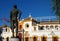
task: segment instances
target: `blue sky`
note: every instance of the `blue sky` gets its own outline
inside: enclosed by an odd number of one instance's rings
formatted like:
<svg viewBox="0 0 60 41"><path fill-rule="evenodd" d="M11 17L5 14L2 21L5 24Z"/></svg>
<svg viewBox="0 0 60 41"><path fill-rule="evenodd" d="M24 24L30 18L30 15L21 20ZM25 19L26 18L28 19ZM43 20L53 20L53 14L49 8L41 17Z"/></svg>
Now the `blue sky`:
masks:
<svg viewBox="0 0 60 41"><path fill-rule="evenodd" d="M0 0L0 18L4 18L5 15L8 20L10 16L10 11L13 7L14 4L17 4L18 10L19 8L22 12L21 20L23 18L29 17L28 16L31 12L32 17L36 17L47 16L55 16L54 12L53 14L52 12L52 8L51 10L52 5L51 4L51 0ZM10 24L6 22L5 22L2 20L0 20L0 25L1 27L4 23L8 25Z"/></svg>

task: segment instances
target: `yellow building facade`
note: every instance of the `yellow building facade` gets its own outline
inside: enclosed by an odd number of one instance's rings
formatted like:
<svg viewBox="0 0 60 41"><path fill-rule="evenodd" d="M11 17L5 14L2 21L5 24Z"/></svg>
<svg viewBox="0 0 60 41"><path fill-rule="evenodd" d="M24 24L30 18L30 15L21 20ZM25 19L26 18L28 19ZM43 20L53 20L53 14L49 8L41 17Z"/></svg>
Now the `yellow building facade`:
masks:
<svg viewBox="0 0 60 41"><path fill-rule="evenodd" d="M56 20L52 21L47 21L39 22L35 19L30 16L26 18L21 20L22 21L19 21L18 29L20 30L18 30L20 34L21 33L23 34L22 37L23 39L24 37L24 41L60 41L59 36L60 38L60 26L59 21ZM24 29L24 33L23 31ZM22 32L20 32L20 31L21 31Z"/></svg>

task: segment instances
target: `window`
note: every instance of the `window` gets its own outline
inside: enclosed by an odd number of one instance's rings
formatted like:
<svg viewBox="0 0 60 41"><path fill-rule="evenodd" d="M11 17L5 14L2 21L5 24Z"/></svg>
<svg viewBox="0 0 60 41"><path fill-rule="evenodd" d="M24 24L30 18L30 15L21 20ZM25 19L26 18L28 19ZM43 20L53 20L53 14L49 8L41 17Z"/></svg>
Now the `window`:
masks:
<svg viewBox="0 0 60 41"><path fill-rule="evenodd" d="M36 27L34 27L34 31L36 31Z"/></svg>
<svg viewBox="0 0 60 41"><path fill-rule="evenodd" d="M29 24L26 24L25 27L28 28L29 28Z"/></svg>
<svg viewBox="0 0 60 41"><path fill-rule="evenodd" d="M46 29L49 30L50 29L49 26L46 26Z"/></svg>
<svg viewBox="0 0 60 41"><path fill-rule="evenodd" d="M38 26L38 30L41 30L40 27L41 26Z"/></svg>
<svg viewBox="0 0 60 41"><path fill-rule="evenodd" d="M20 31L22 29L22 25L20 25L19 29L20 27Z"/></svg>
<svg viewBox="0 0 60 41"><path fill-rule="evenodd" d="M48 28L48 26L45 27Z"/></svg>
<svg viewBox="0 0 60 41"><path fill-rule="evenodd" d="M49 26L46 26L47 29Z"/></svg>
<svg viewBox="0 0 60 41"><path fill-rule="evenodd" d="M36 25L36 21L33 21L32 23L32 27L34 25Z"/></svg>
<svg viewBox="0 0 60 41"><path fill-rule="evenodd" d="M55 26L55 29L58 30L58 26Z"/></svg>
<svg viewBox="0 0 60 41"><path fill-rule="evenodd" d="M55 26L56 29L58 26Z"/></svg>
<svg viewBox="0 0 60 41"><path fill-rule="evenodd" d="M38 30L44 30L44 26L38 26Z"/></svg>
<svg viewBox="0 0 60 41"><path fill-rule="evenodd" d="M53 29L53 26L50 26L51 29Z"/></svg>

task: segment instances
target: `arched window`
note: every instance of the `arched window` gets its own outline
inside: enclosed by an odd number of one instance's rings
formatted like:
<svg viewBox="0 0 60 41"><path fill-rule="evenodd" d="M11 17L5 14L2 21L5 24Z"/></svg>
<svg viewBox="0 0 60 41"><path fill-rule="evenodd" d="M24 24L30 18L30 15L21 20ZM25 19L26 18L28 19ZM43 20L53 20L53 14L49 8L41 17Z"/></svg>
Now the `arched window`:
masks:
<svg viewBox="0 0 60 41"><path fill-rule="evenodd" d="M58 26L56 24L55 29L58 30Z"/></svg>
<svg viewBox="0 0 60 41"><path fill-rule="evenodd" d="M46 26L46 29L49 30L50 29L49 26Z"/></svg>
<svg viewBox="0 0 60 41"><path fill-rule="evenodd" d="M22 25L20 25L19 29L20 27L20 31L22 29Z"/></svg>
<svg viewBox="0 0 60 41"><path fill-rule="evenodd" d="M56 24L55 28L59 27L57 26Z"/></svg>
<svg viewBox="0 0 60 41"><path fill-rule="evenodd" d="M49 26L46 26L47 29Z"/></svg>
<svg viewBox="0 0 60 41"><path fill-rule="evenodd" d="M53 25L51 25L50 28L53 29Z"/></svg>
<svg viewBox="0 0 60 41"><path fill-rule="evenodd" d="M44 30L44 26L41 26L41 30Z"/></svg>
<svg viewBox="0 0 60 41"><path fill-rule="evenodd" d="M44 26L38 26L38 30L44 30Z"/></svg>
<svg viewBox="0 0 60 41"><path fill-rule="evenodd" d="M34 31L36 31L36 27L34 27Z"/></svg>
<svg viewBox="0 0 60 41"><path fill-rule="evenodd" d="M40 27L41 26L38 26L38 30L41 30Z"/></svg>
<svg viewBox="0 0 60 41"><path fill-rule="evenodd" d="M29 24L28 23L24 25L26 26L24 27L29 28Z"/></svg>

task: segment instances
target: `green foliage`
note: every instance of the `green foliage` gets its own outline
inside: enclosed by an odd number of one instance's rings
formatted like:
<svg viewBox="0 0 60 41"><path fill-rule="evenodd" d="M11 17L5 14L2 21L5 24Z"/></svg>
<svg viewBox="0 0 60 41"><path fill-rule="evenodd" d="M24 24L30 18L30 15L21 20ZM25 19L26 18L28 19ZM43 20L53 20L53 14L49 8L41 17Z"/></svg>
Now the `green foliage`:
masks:
<svg viewBox="0 0 60 41"><path fill-rule="evenodd" d="M56 1L57 0L53 0L51 1L55 3Z"/></svg>
<svg viewBox="0 0 60 41"><path fill-rule="evenodd" d="M60 18L60 0L52 0L52 5L53 5L52 9L55 13L58 18Z"/></svg>

